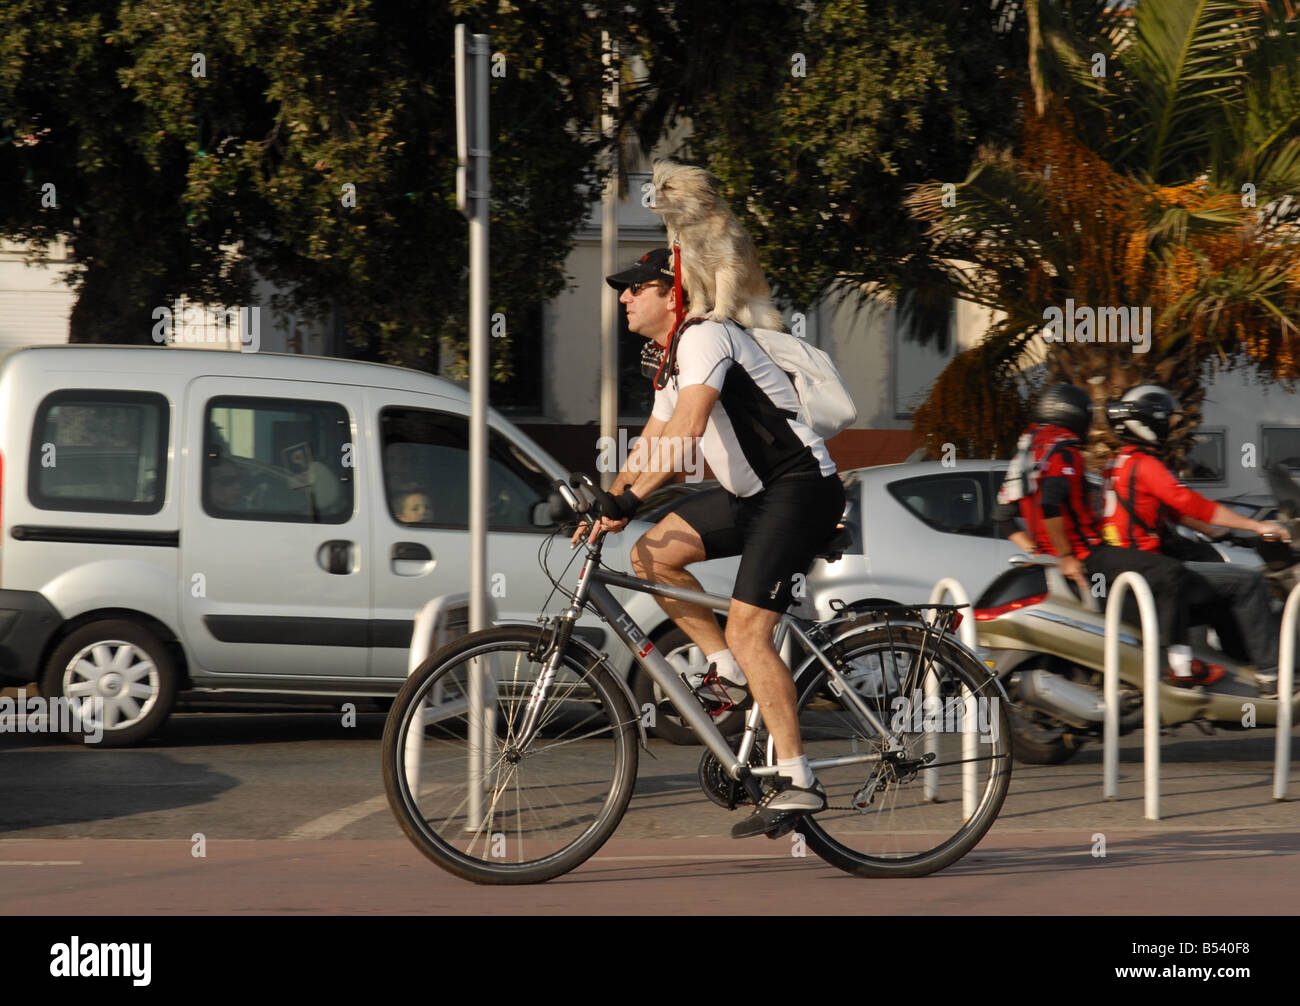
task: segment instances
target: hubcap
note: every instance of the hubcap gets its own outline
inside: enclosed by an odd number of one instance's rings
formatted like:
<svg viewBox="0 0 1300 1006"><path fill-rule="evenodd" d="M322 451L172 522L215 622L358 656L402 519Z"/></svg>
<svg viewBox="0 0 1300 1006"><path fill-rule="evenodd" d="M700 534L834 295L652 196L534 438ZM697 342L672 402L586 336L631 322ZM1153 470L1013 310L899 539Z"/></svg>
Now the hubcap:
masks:
<svg viewBox="0 0 1300 1006"><path fill-rule="evenodd" d="M122 640L106 640L83 647L67 664L63 677L63 692L69 699L98 698L103 700L104 730L124 729L142 720L156 705L161 685L161 676L148 654L133 644Z"/></svg>

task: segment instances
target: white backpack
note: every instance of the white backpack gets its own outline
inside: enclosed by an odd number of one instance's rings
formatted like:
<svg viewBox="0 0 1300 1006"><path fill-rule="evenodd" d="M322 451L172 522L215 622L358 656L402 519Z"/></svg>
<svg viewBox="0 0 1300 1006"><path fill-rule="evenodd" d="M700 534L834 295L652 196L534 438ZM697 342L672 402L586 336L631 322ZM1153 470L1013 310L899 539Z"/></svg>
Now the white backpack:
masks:
<svg viewBox="0 0 1300 1006"><path fill-rule="evenodd" d="M779 331L755 328L743 329L792 381L800 404L798 420L812 429L820 438L827 439L850 426L857 420L857 410L847 386L828 355L800 338Z"/></svg>

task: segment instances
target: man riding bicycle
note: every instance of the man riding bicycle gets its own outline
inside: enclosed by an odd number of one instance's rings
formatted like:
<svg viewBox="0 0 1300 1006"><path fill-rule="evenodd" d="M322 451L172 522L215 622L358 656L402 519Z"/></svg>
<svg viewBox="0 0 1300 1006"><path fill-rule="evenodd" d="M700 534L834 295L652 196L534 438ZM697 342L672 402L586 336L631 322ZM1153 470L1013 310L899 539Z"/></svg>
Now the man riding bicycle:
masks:
<svg viewBox="0 0 1300 1006"><path fill-rule="evenodd" d="M823 439L796 419L800 401L789 378L738 324L694 319L675 332L677 304L668 250L661 247L607 280L626 307L629 329L653 341L661 355L652 414L610 490L621 513L600 518L588 535L621 531L642 500L681 469L685 447L696 442L722 488L693 495L638 540L631 553L634 572L644 579L699 590L701 585L685 568L693 563L739 554L741 559L724 635L710 610L660 597L659 604L707 655L711 670L698 692L705 705L723 710L753 697L772 736L778 760L777 785L732 832L735 838L773 832L792 816L825 809L825 792L813 775L803 751L792 676L773 645L773 631L790 602L795 583L834 532L846 504L843 488Z"/></svg>

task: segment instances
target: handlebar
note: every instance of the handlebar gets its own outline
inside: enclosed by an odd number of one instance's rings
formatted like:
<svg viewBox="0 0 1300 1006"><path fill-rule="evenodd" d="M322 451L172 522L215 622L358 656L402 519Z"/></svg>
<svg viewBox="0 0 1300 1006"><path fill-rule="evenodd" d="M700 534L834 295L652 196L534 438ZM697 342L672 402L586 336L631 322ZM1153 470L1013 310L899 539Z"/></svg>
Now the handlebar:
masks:
<svg viewBox="0 0 1300 1006"><path fill-rule="evenodd" d="M615 499L593 482L585 473L577 472L571 474L569 481L558 480L553 484L556 490L575 513L584 519L580 524L593 524L601 517L607 516L615 520L623 520ZM591 546L598 558L606 531L601 531Z"/></svg>
<svg viewBox="0 0 1300 1006"><path fill-rule="evenodd" d="M592 481L585 473L577 472L571 474L568 484L559 479L553 486L576 513L584 516L590 513L594 505L596 515L608 517L612 519L622 519L618 506L613 497ZM591 500L582 499L571 491L570 486L591 497Z"/></svg>

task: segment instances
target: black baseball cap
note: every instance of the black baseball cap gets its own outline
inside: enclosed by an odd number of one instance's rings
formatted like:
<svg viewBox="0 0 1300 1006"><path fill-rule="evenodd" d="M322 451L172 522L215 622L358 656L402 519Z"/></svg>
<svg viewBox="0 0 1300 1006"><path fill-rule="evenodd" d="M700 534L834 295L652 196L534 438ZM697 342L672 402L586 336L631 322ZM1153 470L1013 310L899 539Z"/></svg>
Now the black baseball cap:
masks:
<svg viewBox="0 0 1300 1006"><path fill-rule="evenodd" d="M633 266L605 278L610 287L620 291L633 284L657 280L674 281L674 274L668 248L657 248L642 256Z"/></svg>

